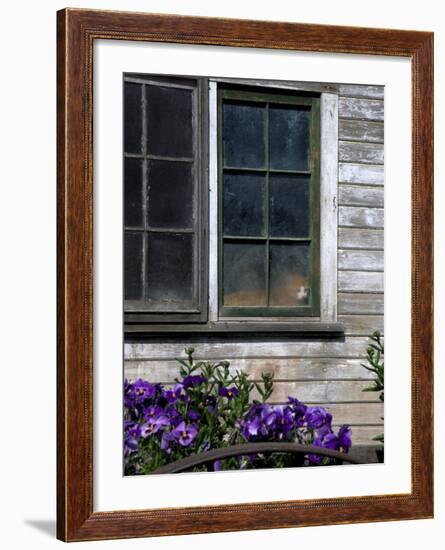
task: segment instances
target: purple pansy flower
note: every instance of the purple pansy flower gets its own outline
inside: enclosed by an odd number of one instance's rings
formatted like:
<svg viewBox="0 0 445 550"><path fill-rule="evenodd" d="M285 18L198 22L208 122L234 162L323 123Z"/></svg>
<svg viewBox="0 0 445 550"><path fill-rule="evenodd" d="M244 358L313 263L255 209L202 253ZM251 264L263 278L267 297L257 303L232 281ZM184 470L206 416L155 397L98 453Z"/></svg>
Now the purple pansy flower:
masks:
<svg viewBox="0 0 445 550"><path fill-rule="evenodd" d="M207 381L207 380L204 376L200 375L188 375L183 379L182 383L185 389L186 388L193 387L201 384Z"/></svg>
<svg viewBox="0 0 445 550"><path fill-rule="evenodd" d="M175 437L171 431L164 431L162 435L161 441L160 448L169 454L173 451L172 450L171 447L175 440Z"/></svg>
<svg viewBox="0 0 445 550"><path fill-rule="evenodd" d="M326 411L323 407L307 407L305 418L307 425L308 429L318 429L324 426L331 426L332 419L332 415Z"/></svg>
<svg viewBox="0 0 445 550"><path fill-rule="evenodd" d="M265 420L266 426L272 430L286 434L293 428L294 418L290 407L284 406L275 406L269 414Z"/></svg>
<svg viewBox="0 0 445 550"><path fill-rule="evenodd" d="M182 395L183 385L181 384L176 384L174 388L171 390L167 390L163 392L163 396L164 396L168 403L173 403L177 401L181 396Z"/></svg>
<svg viewBox="0 0 445 550"><path fill-rule="evenodd" d="M144 417L146 420L159 416L164 411L161 407L157 405L152 405L154 406L144 407L143 412Z"/></svg>
<svg viewBox="0 0 445 550"><path fill-rule="evenodd" d="M155 394L155 389L153 385L141 379L137 379L134 383L130 389L130 394L133 398L135 404L142 404L146 400L150 399Z"/></svg>
<svg viewBox="0 0 445 550"><path fill-rule="evenodd" d="M294 420L296 427L300 427L304 425L304 417L307 410L307 406L301 402L296 398L289 396L288 399L288 403L292 410L294 414Z"/></svg>
<svg viewBox="0 0 445 550"><path fill-rule="evenodd" d="M339 449L343 452L348 452L352 445L352 432L351 428L347 425L342 425L339 430L338 435Z"/></svg>
<svg viewBox="0 0 445 550"><path fill-rule="evenodd" d="M140 429L141 429L141 435L145 438L149 436L158 432L162 428L169 425L169 419L163 415L159 415L161 416L151 418L147 420L147 422L142 425Z"/></svg>
<svg viewBox="0 0 445 550"><path fill-rule="evenodd" d="M197 428L194 424L186 425L184 421L183 421L171 432L181 446L188 447L192 442L195 438L198 432Z"/></svg>
<svg viewBox="0 0 445 550"><path fill-rule="evenodd" d="M261 426L261 419L257 416L249 420L244 421L242 429L242 433L245 439L248 440L252 437L258 436Z"/></svg>
<svg viewBox="0 0 445 550"><path fill-rule="evenodd" d="M191 410L188 411L188 416L190 420L194 421L199 419L200 418L200 414L197 411Z"/></svg>
<svg viewBox="0 0 445 550"><path fill-rule="evenodd" d="M220 387L218 392L220 396L226 397L229 399L239 396L239 390L235 387L234 386L229 388L224 387Z"/></svg>
<svg viewBox="0 0 445 550"><path fill-rule="evenodd" d="M124 443L124 456L127 456L132 453L136 451L138 447L138 441L141 435L140 426L131 422L126 422L124 425L125 432Z"/></svg>

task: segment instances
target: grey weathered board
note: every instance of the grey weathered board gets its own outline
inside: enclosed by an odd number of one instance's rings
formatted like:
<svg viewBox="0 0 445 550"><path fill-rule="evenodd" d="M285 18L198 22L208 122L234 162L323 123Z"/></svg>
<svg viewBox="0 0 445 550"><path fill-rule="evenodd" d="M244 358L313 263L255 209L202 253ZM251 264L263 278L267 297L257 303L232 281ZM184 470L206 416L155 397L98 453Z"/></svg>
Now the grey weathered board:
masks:
<svg viewBox="0 0 445 550"><path fill-rule="evenodd" d="M358 142L378 143L383 144L384 138L384 129L382 123L373 121L365 121L346 119L341 119L339 122L339 140L348 140Z"/></svg>
<svg viewBox="0 0 445 550"><path fill-rule="evenodd" d="M383 164L384 158L384 151L383 144L379 144L362 142L340 141L339 144L339 160L342 162L363 163L368 164L376 164L380 165Z"/></svg>
<svg viewBox="0 0 445 550"><path fill-rule="evenodd" d="M372 272L350 271L340 271L339 276L338 287L340 291L359 292L383 292L384 280L384 276L383 272Z"/></svg>
<svg viewBox="0 0 445 550"><path fill-rule="evenodd" d="M359 164L340 162L339 165L339 183L351 183L373 185L383 185L384 181L384 168L380 165L375 165Z"/></svg>
<svg viewBox="0 0 445 550"><path fill-rule="evenodd" d="M291 380L297 381L312 380L334 380L338 379L345 380L364 379L368 380L373 378L372 373L362 367L362 358L312 358L309 364L306 358L289 358L236 358L230 360L229 372L233 375L238 369L246 372L252 380L261 380L261 373L273 373L276 380L284 381ZM146 378L154 382L161 382L172 383L179 374L179 363L175 360L134 360L127 363L126 375L133 380L137 378Z"/></svg>
<svg viewBox="0 0 445 550"><path fill-rule="evenodd" d="M349 227L379 228L383 228L384 222L384 213L383 209L374 208L341 206L339 208L339 225Z"/></svg>
<svg viewBox="0 0 445 550"><path fill-rule="evenodd" d="M346 423L352 425L354 445L373 445L372 437L383 431L383 405L378 400L378 393L362 392L369 385L371 374L362 367L370 335L376 330L384 331L383 309L384 305L383 284L384 252L384 188L384 87L349 84L341 84L327 91L339 91L338 196L338 321L344 325L345 341L311 340L261 341L211 341L205 338L193 343L196 358L213 360L228 359L231 372L241 369L246 371L253 380L259 380L262 372L273 372L276 380L273 402L285 402L288 395L294 395L310 404L326 406L333 415L336 426ZM178 373L176 357L184 356L183 349L190 344L185 336L182 341L125 344L125 375L131 380L141 377L156 382L173 383Z"/></svg>
<svg viewBox="0 0 445 550"><path fill-rule="evenodd" d="M340 270L369 271L383 271L384 267L384 254L383 250L363 250L343 249L339 249L338 254L338 266Z"/></svg>
<svg viewBox="0 0 445 550"><path fill-rule="evenodd" d="M380 186L367 186L362 184L358 185L352 184L338 184L338 201L339 205L357 206L376 207L384 207L384 189Z"/></svg>
<svg viewBox="0 0 445 550"><path fill-rule="evenodd" d="M379 121L383 121L384 117L384 104L382 100L363 98L340 97L339 104L339 114L340 118L361 119Z"/></svg>
<svg viewBox="0 0 445 550"><path fill-rule="evenodd" d="M384 86L368 85L341 84L340 84L339 87L339 92L341 96L348 97L359 97L371 99L384 99Z"/></svg>
<svg viewBox="0 0 445 550"><path fill-rule="evenodd" d="M384 311L384 298L382 293L359 293L339 292L339 314L349 314L374 315L379 314L383 315Z"/></svg>
<svg viewBox="0 0 445 550"><path fill-rule="evenodd" d="M383 250L384 244L384 231L376 228L364 229L349 227L339 227L338 244L339 248L344 249L354 249L358 250L362 249L373 250Z"/></svg>

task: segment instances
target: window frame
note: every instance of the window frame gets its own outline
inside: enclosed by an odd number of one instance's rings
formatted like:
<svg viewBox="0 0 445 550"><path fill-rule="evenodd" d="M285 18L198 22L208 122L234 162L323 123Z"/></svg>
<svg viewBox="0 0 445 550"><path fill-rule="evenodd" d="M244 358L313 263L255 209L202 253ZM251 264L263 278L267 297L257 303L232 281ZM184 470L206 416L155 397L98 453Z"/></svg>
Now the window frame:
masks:
<svg viewBox="0 0 445 550"><path fill-rule="evenodd" d="M143 86L152 85L176 88L191 89L194 94L193 106L194 148L195 167L193 171L194 195L193 201L194 205L195 224L194 237L193 279L193 297L196 307L171 310L166 309L149 307L148 302L123 300L125 332L135 323L191 323L206 322L208 315L208 277L201 275L205 272L208 261L208 241L207 237L208 217L208 141L207 137L208 117L208 79L202 77L158 75L146 75L130 73L124 73L122 82L124 88L125 82L134 83ZM140 156L146 163L152 155L144 154L143 149ZM123 171L125 158L128 156L123 149ZM146 186L146 176L144 175L142 186ZM146 139L146 130L143 130L142 139ZM127 229L124 222L123 227L124 236ZM186 83L195 82L195 86ZM141 116L145 117L144 109Z"/></svg>
<svg viewBox="0 0 445 550"><path fill-rule="evenodd" d="M171 78L195 79L198 83L199 94L200 140L201 154L199 187L201 194L201 220L200 237L202 241L200 260L202 279L200 283L200 296L203 304L201 313L170 313L124 312L124 331L126 340L138 340L149 336L160 337L167 335L174 337L187 334L196 336L210 334L225 337L260 334L283 337L320 338L325 339L343 337L345 328L337 317L337 273L338 253L337 249L338 217L337 192L338 182L338 103L339 85L328 83L248 79L237 78L165 75L150 75L139 75L145 80ZM236 85L275 90L308 92L320 95L320 255L320 316L268 317L225 317L220 315L218 300L218 236L217 231L218 215L218 163L216 131L217 119L217 87L223 85Z"/></svg>
<svg viewBox="0 0 445 550"><path fill-rule="evenodd" d="M302 317L316 317L320 315L320 148L321 139L320 118L320 94L307 92L293 92L289 90L269 89L262 87L242 87L222 84L218 86L217 99L218 188L218 305L219 317L229 317L245 318L258 317L267 320L271 318ZM257 242L264 242L267 248L265 270L266 298L269 302L270 271L269 242L295 242L308 243L310 247L310 277L311 301L310 305L290 306L227 306L223 304L224 266L224 243L228 239L235 242L250 240ZM223 166L223 100L231 100L252 103L266 104L267 111L265 135L266 155L266 167L259 169L228 167ZM264 207L266 235L262 237L228 237L224 235L223 225L224 185L224 174L226 170L265 174L265 189L266 199ZM293 105L307 107L310 111L309 137L310 141L310 166L308 171L271 169L269 165L268 150L268 110L269 104L278 105ZM270 196L269 191L269 173L300 175L309 175L309 235L303 238L281 237L271 237L268 217Z"/></svg>

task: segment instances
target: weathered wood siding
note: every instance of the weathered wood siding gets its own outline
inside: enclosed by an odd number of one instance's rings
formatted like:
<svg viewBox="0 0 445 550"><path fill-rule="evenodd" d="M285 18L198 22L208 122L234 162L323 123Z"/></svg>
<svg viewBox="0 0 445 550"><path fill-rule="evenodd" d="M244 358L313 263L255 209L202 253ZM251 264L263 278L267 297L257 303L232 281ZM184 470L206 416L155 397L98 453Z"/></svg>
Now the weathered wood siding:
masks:
<svg viewBox="0 0 445 550"><path fill-rule="evenodd" d="M195 357L205 359L228 359L233 370L242 369L249 373L252 380L259 380L262 372L273 372L276 380L272 402L285 402L288 395L293 395L307 403L324 405L333 413L336 426L347 422L352 425L354 445L369 445L376 434L382 431L383 408L376 393L362 392L363 388L369 385L370 373L362 367L369 335L377 329L383 332L384 204L384 123L383 87L373 86L339 85L338 193L338 321L345 325L345 341L304 340L279 342L240 341L228 342L218 339L194 341ZM185 338L179 341L125 344L125 376L132 380L140 377L168 384L173 382L177 372L176 357L183 356L183 349L191 343Z"/></svg>

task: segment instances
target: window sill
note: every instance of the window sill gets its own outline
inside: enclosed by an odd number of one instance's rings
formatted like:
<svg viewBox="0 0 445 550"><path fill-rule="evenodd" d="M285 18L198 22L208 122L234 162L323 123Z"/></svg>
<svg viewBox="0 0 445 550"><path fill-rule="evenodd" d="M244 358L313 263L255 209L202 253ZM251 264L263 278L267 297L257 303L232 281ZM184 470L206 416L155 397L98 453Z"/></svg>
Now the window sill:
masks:
<svg viewBox="0 0 445 550"><path fill-rule="evenodd" d="M199 324L172 324L162 323L154 325L140 324L125 324L125 336L131 338L161 336L165 335L170 337L188 335L230 336L251 335L287 336L307 338L339 338L344 337L344 325L340 323L303 322L261 322L239 321L221 321Z"/></svg>

